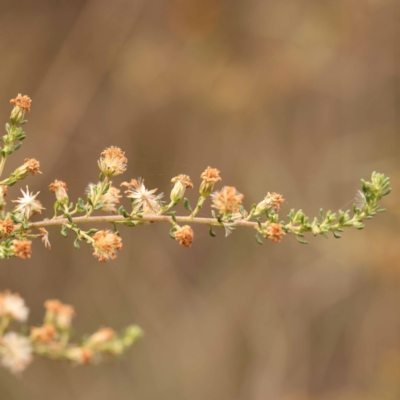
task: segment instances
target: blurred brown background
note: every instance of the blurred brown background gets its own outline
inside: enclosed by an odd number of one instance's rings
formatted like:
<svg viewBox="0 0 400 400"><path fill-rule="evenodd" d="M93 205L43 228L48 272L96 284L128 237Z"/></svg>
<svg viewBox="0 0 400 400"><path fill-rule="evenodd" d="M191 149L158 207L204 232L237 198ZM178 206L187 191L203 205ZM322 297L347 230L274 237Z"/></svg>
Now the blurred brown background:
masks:
<svg viewBox="0 0 400 400"><path fill-rule="evenodd" d="M72 247L73 238L63 239L56 228L51 231L52 251L47 251L36 241L32 260L2 261L0 270L1 288L20 292L31 309L30 324L41 323L44 300L53 297L74 305L78 315L75 321L76 337L106 324L118 329L137 322L147 334L121 361L116 360L93 367L75 367L38 358L19 380L0 369L0 399L26 399L255 400L386 400L400 399L400 236L399 79L400 3L396 0L181 0L0 1L1 121L6 122L11 109L8 101L18 93L29 94L33 100L25 144L6 166L9 172L27 157L40 159L43 174L28 179L30 190L42 191L39 197L51 216L53 197L47 188L55 178L67 181L72 200L83 195L86 185L98 178L97 157L106 146L115 145L124 149L129 160L128 172L114 180L115 184L139 176L168 195L171 177L183 172L191 176L198 188L200 173L209 165L220 168L224 184L236 186L244 195L247 208L270 191L281 192L287 200L281 216L294 207L314 216L321 207L335 209L350 207L361 178L368 179L373 169L391 176L394 192L383 201L389 211L368 222L365 231L347 230L341 240L314 238L304 247L291 236L278 245L269 242L259 247L250 231L241 228L226 240L220 230L213 240L204 227L195 227L195 243L191 249L183 249L169 238L167 225L122 230L124 248L114 263L98 264L87 245L78 252ZM20 185L9 190L9 200L18 196ZM197 189L188 194L193 204L197 198Z"/></svg>

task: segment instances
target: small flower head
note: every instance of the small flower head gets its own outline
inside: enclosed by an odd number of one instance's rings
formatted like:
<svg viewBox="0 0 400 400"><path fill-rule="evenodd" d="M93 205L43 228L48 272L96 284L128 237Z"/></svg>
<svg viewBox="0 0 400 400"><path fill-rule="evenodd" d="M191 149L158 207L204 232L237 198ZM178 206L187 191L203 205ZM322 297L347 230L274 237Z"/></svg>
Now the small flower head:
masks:
<svg viewBox="0 0 400 400"><path fill-rule="evenodd" d="M270 209L274 210L275 212L279 212L280 206L284 201L284 198L279 194L274 192L270 193L268 192L267 196L257 205L256 209L254 214L257 215L261 214L265 212L265 210Z"/></svg>
<svg viewBox="0 0 400 400"><path fill-rule="evenodd" d="M8 218L4 219L6 220L0 220L0 236L8 236L12 234L14 230L14 224L12 220Z"/></svg>
<svg viewBox="0 0 400 400"><path fill-rule="evenodd" d="M44 324L43 326L39 327L31 327L31 334L30 336L33 341L36 341L42 343L48 343L54 341L56 337L57 333L56 329L55 329L54 325L50 324Z"/></svg>
<svg viewBox="0 0 400 400"><path fill-rule="evenodd" d="M121 250L122 246L122 241L120 237L115 233L108 230L103 230L96 232L93 236L94 241L93 243L94 251L93 255L101 262L112 260L116 258L116 252Z"/></svg>
<svg viewBox="0 0 400 400"><path fill-rule="evenodd" d="M67 186L65 182L59 180L55 180L54 182L49 185L49 190L54 193L55 193L57 201L58 201L63 204L68 203L68 201Z"/></svg>
<svg viewBox="0 0 400 400"><path fill-rule="evenodd" d="M285 233L282 229L281 225L278 223L271 223L267 226L266 231L266 237L272 241L275 242L281 242L282 239L285 234Z"/></svg>
<svg viewBox="0 0 400 400"><path fill-rule="evenodd" d="M179 244L183 247L191 247L193 241L194 233L191 227L187 225L185 225L174 232L175 238L175 240L179 241Z"/></svg>
<svg viewBox="0 0 400 400"><path fill-rule="evenodd" d="M140 213L147 214L158 213L161 209L161 198L163 197L163 193L156 195L154 194L157 189L147 190L144 185L144 181L140 177L138 180L134 179L129 183L127 182L122 183L121 186L124 186L128 188L125 192L131 200L133 208L133 213Z"/></svg>
<svg viewBox="0 0 400 400"><path fill-rule="evenodd" d="M208 166L207 168L200 176L203 180L200 186L200 193L202 197L208 197L211 193L213 189L216 182L221 181L221 177L219 175L219 170Z"/></svg>
<svg viewBox="0 0 400 400"><path fill-rule="evenodd" d="M32 159L26 158L24 161L24 165L25 165L28 172L32 175L34 175L38 173L40 174L42 173L40 170L40 162L33 158Z"/></svg>
<svg viewBox="0 0 400 400"><path fill-rule="evenodd" d="M233 214L238 213L241 204L244 197L243 194L239 193L235 187L226 186L220 191L216 192L211 195L213 203L212 207L217 209L221 215Z"/></svg>
<svg viewBox="0 0 400 400"><path fill-rule="evenodd" d="M24 160L24 164L16 169L7 180L8 184L12 184L24 179L29 175L27 174L36 175L37 173L41 174L40 167L40 162L35 159L30 159L27 158Z"/></svg>
<svg viewBox="0 0 400 400"><path fill-rule="evenodd" d="M70 329L72 320L75 314L74 308L72 306L65 304L61 304L56 315L56 320L55 318L56 325L59 329L66 330Z"/></svg>
<svg viewBox="0 0 400 400"><path fill-rule="evenodd" d="M119 200L122 196L120 196L120 190L113 186L111 181L108 191L97 199L97 204L103 203L101 210L105 212L111 212L116 213L117 209L116 206L120 203ZM100 188L100 182L96 185L91 183L87 186L86 193L91 200L93 204L96 200L97 192Z"/></svg>
<svg viewBox="0 0 400 400"><path fill-rule="evenodd" d="M38 192L34 195L29 192L28 185L25 193L21 188L21 191L24 197L12 201L20 204L16 207L14 211L21 219L28 219L36 213L40 213L44 209L41 204L35 197L41 192Z"/></svg>
<svg viewBox="0 0 400 400"><path fill-rule="evenodd" d="M92 346L98 346L103 344L109 342L114 339L115 335L115 331L113 329L106 327L102 328L101 328L96 332L90 336L88 340L88 344Z"/></svg>
<svg viewBox="0 0 400 400"><path fill-rule="evenodd" d="M175 184L174 185L173 189L172 189L170 197L172 202L177 203L183 198L186 189L189 188L193 188L193 184L190 179L190 177L186 175L181 174L176 177L175 177L170 181Z"/></svg>
<svg viewBox="0 0 400 400"><path fill-rule="evenodd" d="M23 95L19 94L18 95L15 99L11 99L10 102L12 104L16 106L20 107L25 110L29 112L30 110L31 105L32 101L27 95Z"/></svg>
<svg viewBox="0 0 400 400"><path fill-rule="evenodd" d="M60 329L65 330L70 329L71 325L72 318L76 315L73 307L69 305L63 303L58 300L48 300L44 303L46 310L45 320L47 324L54 324Z"/></svg>
<svg viewBox="0 0 400 400"><path fill-rule="evenodd" d="M119 175L123 173L126 170L128 161L124 154L125 154L120 148L112 146L113 147L106 148L101 154L98 164L100 169L103 174L109 177Z"/></svg>
<svg viewBox="0 0 400 400"><path fill-rule="evenodd" d="M93 358L93 355L94 357L93 351L88 348L82 347L75 347L68 349L68 350L66 355L68 359L80 365L84 365L89 363Z"/></svg>
<svg viewBox="0 0 400 400"><path fill-rule="evenodd" d="M25 259L30 258L32 253L31 244L32 242L28 240L15 240L17 239L13 240L11 248L12 248L14 255L20 258Z"/></svg>
<svg viewBox="0 0 400 400"><path fill-rule="evenodd" d="M10 103L14 105L10 118L13 123L19 124L23 120L25 115L25 111L30 111L31 104L32 100L26 95L24 95L18 94L18 96L14 99L10 99Z"/></svg>
<svg viewBox="0 0 400 400"><path fill-rule="evenodd" d="M17 294L13 294L7 291L0 294L0 317L8 316L10 318L17 321L24 322L26 321L28 316L29 310L26 306L23 298L22 298Z"/></svg>
<svg viewBox="0 0 400 400"><path fill-rule="evenodd" d="M21 372L28 366L32 359L32 349L29 340L23 336L18 334L14 332L7 332L0 340L0 344L1 364L5 367L9 369L12 373L17 374Z"/></svg>
<svg viewBox="0 0 400 400"><path fill-rule="evenodd" d="M6 202L4 198L7 194L7 186L4 186L0 185L0 210L2 210L6 204Z"/></svg>

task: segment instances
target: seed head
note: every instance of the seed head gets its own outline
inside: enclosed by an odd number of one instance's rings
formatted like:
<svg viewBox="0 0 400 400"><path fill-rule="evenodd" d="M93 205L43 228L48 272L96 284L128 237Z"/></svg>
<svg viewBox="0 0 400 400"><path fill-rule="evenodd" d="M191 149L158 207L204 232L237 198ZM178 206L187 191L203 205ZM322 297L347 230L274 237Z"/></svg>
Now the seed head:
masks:
<svg viewBox="0 0 400 400"><path fill-rule="evenodd" d="M23 336L18 334L14 332L7 332L0 340L0 344L1 364L5 367L9 369L12 373L17 374L23 371L28 365L32 359L32 349L29 340Z"/></svg>
<svg viewBox="0 0 400 400"><path fill-rule="evenodd" d="M29 310L26 306L23 298L20 297L19 294L14 294L7 291L0 294L0 316L2 317L7 316L17 321L24 322L26 321L28 316Z"/></svg>
<svg viewBox="0 0 400 400"><path fill-rule="evenodd" d="M129 183L127 182L122 183L121 186L124 186L128 188L125 192L128 198L132 199L133 213L140 213L147 214L158 213L161 209L161 198L163 197L163 193L156 195L154 194L157 189L147 190L144 185L144 181L140 177L138 180L134 179Z"/></svg>
<svg viewBox="0 0 400 400"><path fill-rule="evenodd" d="M116 251L120 251L122 247L122 241L120 237L115 233L114 233L109 230L102 230L97 232L93 235L94 243L93 242L94 251L93 255L101 262L112 260L116 258Z"/></svg>
<svg viewBox="0 0 400 400"><path fill-rule="evenodd" d="M25 193L21 188L21 190L23 197L16 200L12 200L12 201L20 204L15 208L14 212L19 216L23 218L29 219L33 214L40 213L44 209L41 204L35 197L41 192L38 192L34 195L29 192L28 185Z"/></svg>
<svg viewBox="0 0 400 400"><path fill-rule="evenodd" d="M243 194L239 193L235 187L224 186L221 191L216 192L211 195L213 204L212 207L217 209L221 215L232 214L237 213L244 197Z"/></svg>

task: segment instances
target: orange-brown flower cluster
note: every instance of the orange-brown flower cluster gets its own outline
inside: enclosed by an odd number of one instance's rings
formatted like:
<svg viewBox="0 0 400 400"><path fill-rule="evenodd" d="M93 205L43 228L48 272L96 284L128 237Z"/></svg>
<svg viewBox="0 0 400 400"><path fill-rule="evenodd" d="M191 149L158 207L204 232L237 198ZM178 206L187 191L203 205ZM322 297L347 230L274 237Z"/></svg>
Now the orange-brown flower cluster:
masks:
<svg viewBox="0 0 400 400"><path fill-rule="evenodd" d="M280 242L285 234L286 234L282 229L281 225L277 223L272 223L267 226L266 231L267 238L274 242Z"/></svg>
<svg viewBox="0 0 400 400"><path fill-rule="evenodd" d="M10 102L12 104L16 106L18 106L25 110L29 112L30 110L31 105L32 101L27 95L23 95L19 94L18 95L15 99L11 99Z"/></svg>
<svg viewBox="0 0 400 400"><path fill-rule="evenodd" d="M210 195L213 189L216 182L221 180L221 177L219 175L220 170L208 166L206 169L200 176L203 180L200 186L200 190L199 191L202 197L206 198Z"/></svg>
<svg viewBox="0 0 400 400"><path fill-rule="evenodd" d="M219 170L215 168L211 168L209 165L206 169L200 176L202 179L209 183L216 183L217 181L221 181L221 177L219 175Z"/></svg>
<svg viewBox="0 0 400 400"><path fill-rule="evenodd" d="M192 188L194 187L192 182L189 176L188 175L180 174L172 179L171 182L175 184L179 182L186 188Z"/></svg>
<svg viewBox="0 0 400 400"><path fill-rule="evenodd" d="M31 244L32 242L28 240L13 240L12 245L12 249L14 253L14 255L23 259L26 259L31 257L32 252L31 248Z"/></svg>
<svg viewBox="0 0 400 400"><path fill-rule="evenodd" d="M101 262L104 262L116 258L116 252L121 250L122 246L122 241L120 237L115 233L114 233L109 230L102 230L97 232L93 236L94 241L93 243L94 251L93 255Z"/></svg>
<svg viewBox="0 0 400 400"><path fill-rule="evenodd" d="M61 202L66 201L68 201L67 186L65 182L56 179L54 182L49 185L49 190L54 193L55 193L57 200Z"/></svg>
<svg viewBox="0 0 400 400"><path fill-rule="evenodd" d="M284 201L284 199L281 194L275 193L277 192L271 192L273 193L268 192L268 193L264 200L265 200L267 207L267 208L271 208L275 211L278 212L280 208L280 206Z"/></svg>
<svg viewBox="0 0 400 400"><path fill-rule="evenodd" d="M194 233L191 227L187 225L186 225L182 227L181 227L176 231L174 232L175 238L179 243L182 247L191 247L193 241Z"/></svg>
<svg viewBox="0 0 400 400"><path fill-rule="evenodd" d="M120 175L126 170L128 161L124 154L125 154L121 149L117 147L112 146L105 149L101 154L101 156L98 162L99 167L102 172L108 177L113 176Z"/></svg>
<svg viewBox="0 0 400 400"><path fill-rule="evenodd" d="M27 170L31 175L36 175L37 173L41 174L42 173L40 170L40 163L36 159L32 158L33 159L25 158L24 163Z"/></svg>
<svg viewBox="0 0 400 400"><path fill-rule="evenodd" d="M243 194L239 193L235 187L226 186L220 191L216 192L212 194L212 199L213 203L212 207L217 209L221 215L232 214L237 213L244 197Z"/></svg>
<svg viewBox="0 0 400 400"><path fill-rule="evenodd" d="M39 327L31 327L31 339L42 343L47 343L52 342L56 338L57 332L55 328L52 324L44 324L43 326Z"/></svg>
<svg viewBox="0 0 400 400"><path fill-rule="evenodd" d="M14 224L12 220L7 218L4 220L0 220L0 236L8 236L12 234L14 230Z"/></svg>

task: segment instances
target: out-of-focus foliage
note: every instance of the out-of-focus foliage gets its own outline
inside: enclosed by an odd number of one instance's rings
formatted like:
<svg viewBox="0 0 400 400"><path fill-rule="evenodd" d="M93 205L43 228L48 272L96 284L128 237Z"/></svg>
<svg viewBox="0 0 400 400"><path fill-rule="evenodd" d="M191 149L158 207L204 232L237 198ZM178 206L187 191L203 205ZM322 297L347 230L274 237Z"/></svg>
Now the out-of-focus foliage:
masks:
<svg viewBox="0 0 400 400"><path fill-rule="evenodd" d="M23 382L11 379L7 371L0 371L3 398L107 399L112 398L168 399L319 400L365 400L398 399L400 395L400 314L398 309L400 282L400 202L397 194L400 184L398 84L399 80L398 23L399 3L394 0L293 0L271 1L163 0L155 2L138 0L39 2L1 2L0 26L2 55L1 92L4 101L0 121L9 117L8 99L19 93L29 93L34 100L35 116L29 123L29 132L38 137L33 146L22 147L7 168L19 167L26 156L40 159L43 174L35 178L34 192L41 191L43 207L51 207L53 195L46 190L54 177L71 183L70 197L78 198L97 169L91 160L110 143L125 149L135 176L144 176L151 187L160 187L166 178L184 172L193 177L206 165L218 165L227 185L233 184L250 198L261 198L267 190L285 194L290 203L282 206L281 213L302 207L307 215L317 214L321 203L329 209L347 209L352 202L359 178L376 169L391 177L393 192L382 204L389 212L380 215L364 232L348 231L346 241L315 240L308 246L299 246L294 238L275 246L242 245L245 229L228 238L217 236L218 246L199 232L191 249L185 253L171 240L166 240L163 226L124 232L129 245L114 264L98 265L89 249L71 253L72 238L58 238L50 253L38 244L29 265L13 259L0 267L1 285L21 294L30 306L32 324L40 325L43 300L54 297L79 306L77 335L96 330L100 322L120 329L133 319L147 334L122 362L108 363L95 368L71 368L42 361L26 371Z"/></svg>

